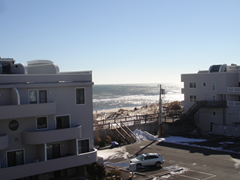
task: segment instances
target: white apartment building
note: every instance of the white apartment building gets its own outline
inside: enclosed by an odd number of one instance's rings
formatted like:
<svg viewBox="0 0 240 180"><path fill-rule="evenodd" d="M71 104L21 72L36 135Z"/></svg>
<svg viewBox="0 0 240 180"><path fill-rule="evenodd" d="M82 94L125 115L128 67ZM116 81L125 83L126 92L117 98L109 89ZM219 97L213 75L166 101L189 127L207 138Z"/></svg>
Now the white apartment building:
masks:
<svg viewBox="0 0 240 180"><path fill-rule="evenodd" d="M233 64L229 66L224 64L222 65L216 65L210 66L209 70L203 71L199 71L198 73L188 74L181 74L181 80L184 84L184 88L181 90L184 95L184 99L183 104L185 112L189 115L194 114L194 119L201 131L210 132L214 134L233 136L240 136L240 66Z"/></svg>
<svg viewBox="0 0 240 180"><path fill-rule="evenodd" d="M47 179L65 176L80 175L85 175L85 165L92 163L97 161L97 153L94 148L94 144L92 100L92 71L78 72L60 72L58 66L51 61L43 60L32 61L28 62L28 66L21 64L16 64L14 60L10 58L0 58L0 177L4 179Z"/></svg>

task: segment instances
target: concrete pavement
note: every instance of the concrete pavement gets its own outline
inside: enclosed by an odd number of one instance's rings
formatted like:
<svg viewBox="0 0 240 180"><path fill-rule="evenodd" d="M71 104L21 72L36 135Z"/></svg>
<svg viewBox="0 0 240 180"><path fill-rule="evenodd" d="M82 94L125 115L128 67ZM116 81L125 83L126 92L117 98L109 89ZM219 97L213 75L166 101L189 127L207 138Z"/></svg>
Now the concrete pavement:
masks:
<svg viewBox="0 0 240 180"><path fill-rule="evenodd" d="M240 169L238 169L238 162L240 168L240 155L237 153L231 153L223 151L216 151L212 149L209 149L178 144L167 143L161 142L156 142L145 149L142 153L152 152L156 152L162 154L166 162L162 166L162 168L149 167L145 169L139 171L134 173L133 179L139 180L140 179L152 179L155 177L159 178L163 176L173 179L224 179L240 179ZM151 141L142 141L142 142L129 145L125 146L126 150L129 154L133 154L137 152L141 148L149 143ZM122 179L130 179L131 175L127 169L125 168L118 167L122 175ZM128 160L121 158L115 159L109 161L112 166L123 163L128 163Z"/></svg>

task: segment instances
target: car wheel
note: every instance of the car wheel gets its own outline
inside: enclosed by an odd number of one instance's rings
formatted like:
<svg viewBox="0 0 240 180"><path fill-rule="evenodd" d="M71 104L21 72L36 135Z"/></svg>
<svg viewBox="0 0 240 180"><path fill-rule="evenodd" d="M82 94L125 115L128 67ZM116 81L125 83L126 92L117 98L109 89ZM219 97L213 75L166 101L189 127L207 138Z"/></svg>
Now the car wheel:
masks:
<svg viewBox="0 0 240 180"><path fill-rule="evenodd" d="M137 170L141 169L142 165L141 164L137 164L136 168L137 166Z"/></svg>
<svg viewBox="0 0 240 180"><path fill-rule="evenodd" d="M161 165L161 163L160 162L156 162L155 165L158 169Z"/></svg>

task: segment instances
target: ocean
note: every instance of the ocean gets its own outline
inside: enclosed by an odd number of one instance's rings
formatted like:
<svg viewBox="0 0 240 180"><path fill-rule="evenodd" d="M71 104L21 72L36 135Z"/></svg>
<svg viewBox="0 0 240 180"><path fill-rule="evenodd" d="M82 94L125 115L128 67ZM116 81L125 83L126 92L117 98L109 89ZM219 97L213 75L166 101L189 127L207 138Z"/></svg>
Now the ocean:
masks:
<svg viewBox="0 0 240 180"><path fill-rule="evenodd" d="M118 84L120 85L114 84L116 85L93 85L93 111L128 107L133 107L155 104L159 102L159 96L160 86L157 84ZM164 83L160 85L164 89L164 93L162 96L162 102L164 103L176 101L183 101L183 94L181 94L182 83Z"/></svg>

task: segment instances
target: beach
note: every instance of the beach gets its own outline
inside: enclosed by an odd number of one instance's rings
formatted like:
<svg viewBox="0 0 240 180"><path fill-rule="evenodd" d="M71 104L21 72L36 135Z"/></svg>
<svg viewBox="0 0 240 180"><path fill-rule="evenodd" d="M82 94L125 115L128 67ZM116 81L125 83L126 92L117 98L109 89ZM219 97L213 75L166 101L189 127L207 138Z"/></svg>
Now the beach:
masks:
<svg viewBox="0 0 240 180"><path fill-rule="evenodd" d="M159 112L159 104L153 104L149 105L143 106L132 107L128 107L118 108L108 109L96 111L93 112L94 120L110 119L112 118L121 117L131 116L140 115L151 114L155 114Z"/></svg>
<svg viewBox="0 0 240 180"><path fill-rule="evenodd" d="M93 112L94 120L99 120L116 118L132 116L139 115L154 114L159 113L159 86L156 84L125 84L120 85L93 85ZM183 99L183 94L181 93L181 89L182 85L174 83L175 84L167 83L161 85L165 92L162 95L163 112L165 111L165 107L168 107L169 104L173 102L181 102Z"/></svg>
<svg viewBox="0 0 240 180"><path fill-rule="evenodd" d="M157 103L158 104L154 104L142 106L133 107L117 108L102 110L98 111L94 111L93 114L94 120L98 120L109 119L127 117L139 115L155 114L159 113L159 104ZM180 101L172 101L174 102L166 103L162 104L162 114L171 113L169 112L174 112L177 110L183 111L183 108Z"/></svg>

